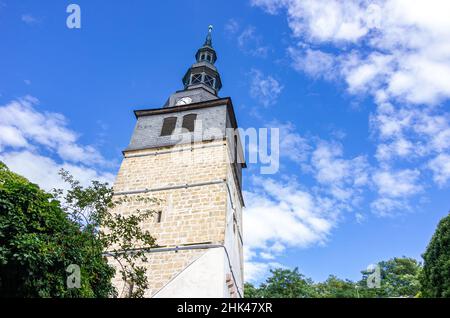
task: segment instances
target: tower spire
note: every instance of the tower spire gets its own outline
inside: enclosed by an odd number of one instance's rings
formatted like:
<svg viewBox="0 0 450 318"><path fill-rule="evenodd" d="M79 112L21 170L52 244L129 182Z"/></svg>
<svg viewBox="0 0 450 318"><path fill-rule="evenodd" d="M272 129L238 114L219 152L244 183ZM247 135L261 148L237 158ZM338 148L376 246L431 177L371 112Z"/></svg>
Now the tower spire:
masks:
<svg viewBox="0 0 450 318"><path fill-rule="evenodd" d="M204 46L207 46L212 47L212 35L213 25L209 25L208 28L208 33L205 41Z"/></svg>
<svg viewBox="0 0 450 318"><path fill-rule="evenodd" d="M215 50L212 46L212 35L213 25L208 25L208 33L203 46L199 48L195 56L196 62L188 70L183 78L183 82L185 90L202 87L213 94L217 96L218 91L221 89L222 85L219 73L217 69L214 65L217 59L217 55Z"/></svg>

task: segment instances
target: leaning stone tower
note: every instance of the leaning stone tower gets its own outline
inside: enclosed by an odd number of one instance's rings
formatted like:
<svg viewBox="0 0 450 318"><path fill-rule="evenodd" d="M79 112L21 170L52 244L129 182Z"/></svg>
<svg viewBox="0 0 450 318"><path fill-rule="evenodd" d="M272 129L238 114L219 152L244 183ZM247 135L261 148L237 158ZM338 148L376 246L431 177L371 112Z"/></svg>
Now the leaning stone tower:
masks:
<svg viewBox="0 0 450 318"><path fill-rule="evenodd" d="M242 209L244 205L242 194L242 170L245 166L235 115L231 99L217 97L222 85L219 72L215 66L217 55L212 45L211 26L205 41L195 55L196 61L188 70L183 78L184 89L173 93L162 108L139 110L134 111L137 121L129 146L123 152L124 157L114 185L115 196L131 196L152 197L160 200L161 212L144 226L157 240L158 247L149 250L146 265L150 289L146 292L146 297L243 297L243 266ZM129 213L137 207L131 204L120 207L117 213ZM117 276L114 281L120 294L125 283Z"/></svg>

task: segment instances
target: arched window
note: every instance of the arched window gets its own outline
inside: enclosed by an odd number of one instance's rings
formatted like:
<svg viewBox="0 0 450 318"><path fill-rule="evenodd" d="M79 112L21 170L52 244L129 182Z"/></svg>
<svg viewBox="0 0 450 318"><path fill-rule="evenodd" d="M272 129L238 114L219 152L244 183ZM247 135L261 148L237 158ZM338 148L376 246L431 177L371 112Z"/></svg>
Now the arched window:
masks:
<svg viewBox="0 0 450 318"><path fill-rule="evenodd" d="M190 132L193 132L195 127L195 121L197 117L197 114L189 114L184 116L183 117L182 127Z"/></svg>
<svg viewBox="0 0 450 318"><path fill-rule="evenodd" d="M172 134L175 129L176 125L177 117L166 117L168 118L164 118L163 124L161 132L161 136L168 136Z"/></svg>

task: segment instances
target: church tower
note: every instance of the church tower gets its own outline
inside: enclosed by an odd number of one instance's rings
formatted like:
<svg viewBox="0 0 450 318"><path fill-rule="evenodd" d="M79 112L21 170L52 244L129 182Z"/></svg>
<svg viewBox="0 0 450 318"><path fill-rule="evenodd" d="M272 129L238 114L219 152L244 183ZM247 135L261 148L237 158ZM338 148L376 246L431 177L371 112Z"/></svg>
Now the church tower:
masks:
<svg viewBox="0 0 450 318"><path fill-rule="evenodd" d="M242 170L245 166L236 118L230 97L221 98L217 95L223 85L216 65L217 55L213 47L210 26L206 39L195 55L196 62L188 69L182 80L184 88L171 95L163 107L134 111L137 121L129 146L123 151L124 158L114 185L115 196L135 196L158 198L161 211L144 227L156 238L158 246L149 250L146 266L149 285L146 297L243 297L243 255L242 210L244 203L242 195ZM137 209L135 205L121 206L117 212L125 215ZM114 282L122 298L125 283L117 276Z"/></svg>

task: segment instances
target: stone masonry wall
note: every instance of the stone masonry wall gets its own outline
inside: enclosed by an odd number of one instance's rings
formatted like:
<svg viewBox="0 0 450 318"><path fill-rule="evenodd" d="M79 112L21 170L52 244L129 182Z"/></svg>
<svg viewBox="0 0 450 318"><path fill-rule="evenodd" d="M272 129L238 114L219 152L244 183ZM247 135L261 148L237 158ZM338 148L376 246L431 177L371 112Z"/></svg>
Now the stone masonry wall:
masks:
<svg viewBox="0 0 450 318"><path fill-rule="evenodd" d="M157 214L143 226L156 238L159 247L171 247L209 242L223 245L225 237L227 194L225 182L229 165L226 141L221 140L194 144L126 152L114 186L114 191L119 194L125 191L135 191L149 189L147 193L127 194L128 197L138 196L158 199L160 203L148 204L136 202L118 206L114 212L129 215L139 209L151 208L162 212L159 223ZM165 252L149 253L147 265L150 288L146 296L151 296L194 260L203 254L206 250L185 250L176 252ZM123 283L118 275L114 282L119 292L123 289ZM178 152L181 148L186 151Z"/></svg>

